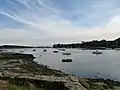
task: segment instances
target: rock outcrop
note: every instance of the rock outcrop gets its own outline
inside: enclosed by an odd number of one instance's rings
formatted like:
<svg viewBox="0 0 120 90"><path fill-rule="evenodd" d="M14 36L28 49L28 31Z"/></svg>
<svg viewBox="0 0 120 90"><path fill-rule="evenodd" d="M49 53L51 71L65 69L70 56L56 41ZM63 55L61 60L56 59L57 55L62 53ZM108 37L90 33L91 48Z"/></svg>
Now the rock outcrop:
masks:
<svg viewBox="0 0 120 90"><path fill-rule="evenodd" d="M67 90L88 90L84 88L79 82L78 78L73 76L60 77L56 76L51 76L37 75L31 75L33 74L29 75L25 74L12 73L6 72L4 72L0 75L3 75L0 77L9 77L14 78L25 79L32 80L43 81L53 83L51 82L63 83L66 89L67 87Z"/></svg>

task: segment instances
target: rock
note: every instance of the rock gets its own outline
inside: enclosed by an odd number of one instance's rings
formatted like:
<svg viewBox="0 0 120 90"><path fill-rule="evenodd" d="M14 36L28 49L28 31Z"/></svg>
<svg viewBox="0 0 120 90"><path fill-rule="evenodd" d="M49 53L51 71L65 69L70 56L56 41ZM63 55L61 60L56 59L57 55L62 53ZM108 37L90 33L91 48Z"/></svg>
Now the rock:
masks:
<svg viewBox="0 0 120 90"><path fill-rule="evenodd" d="M68 76L69 79L73 82L79 82L78 78L73 76Z"/></svg>
<svg viewBox="0 0 120 90"><path fill-rule="evenodd" d="M69 88L67 89L70 90L88 90L86 89L78 82L68 82L70 83L65 83L65 87Z"/></svg>
<svg viewBox="0 0 120 90"><path fill-rule="evenodd" d="M8 73L4 72L4 76L10 76L14 78L15 77L22 79L27 78L25 79L36 80L43 81L47 82L45 81L49 82L53 82L64 83L64 86L69 90L88 90L84 88L79 82L78 78L77 77L69 76L63 77L51 76L37 75L33 76L25 74L26 75L21 74L23 75L19 74L10 73L6 72Z"/></svg>
<svg viewBox="0 0 120 90"><path fill-rule="evenodd" d="M79 82L80 84L81 82L81 85L88 89L89 89L90 85L88 84L88 80L84 78L78 78Z"/></svg>

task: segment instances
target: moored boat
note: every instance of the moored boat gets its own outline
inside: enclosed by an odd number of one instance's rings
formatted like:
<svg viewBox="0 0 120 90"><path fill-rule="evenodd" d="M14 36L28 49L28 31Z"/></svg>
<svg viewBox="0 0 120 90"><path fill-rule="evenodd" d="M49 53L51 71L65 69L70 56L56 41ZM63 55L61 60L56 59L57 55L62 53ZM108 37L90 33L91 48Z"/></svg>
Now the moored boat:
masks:
<svg viewBox="0 0 120 90"><path fill-rule="evenodd" d="M43 52L46 52L48 50L44 49Z"/></svg>
<svg viewBox="0 0 120 90"><path fill-rule="evenodd" d="M102 52L96 51L94 52L92 53L94 54L102 54Z"/></svg>
<svg viewBox="0 0 120 90"><path fill-rule="evenodd" d="M58 50L62 51L66 51L65 50L63 47L62 49L58 49Z"/></svg>
<svg viewBox="0 0 120 90"><path fill-rule="evenodd" d="M53 53L58 53L58 51L53 51Z"/></svg>
<svg viewBox="0 0 120 90"><path fill-rule="evenodd" d="M22 49L20 52L24 52Z"/></svg>
<svg viewBox="0 0 120 90"><path fill-rule="evenodd" d="M33 51L36 51L34 48Z"/></svg>
<svg viewBox="0 0 120 90"><path fill-rule="evenodd" d="M71 53L63 53L63 55L71 55Z"/></svg>
<svg viewBox="0 0 120 90"><path fill-rule="evenodd" d="M62 62L72 62L72 59L63 59Z"/></svg>

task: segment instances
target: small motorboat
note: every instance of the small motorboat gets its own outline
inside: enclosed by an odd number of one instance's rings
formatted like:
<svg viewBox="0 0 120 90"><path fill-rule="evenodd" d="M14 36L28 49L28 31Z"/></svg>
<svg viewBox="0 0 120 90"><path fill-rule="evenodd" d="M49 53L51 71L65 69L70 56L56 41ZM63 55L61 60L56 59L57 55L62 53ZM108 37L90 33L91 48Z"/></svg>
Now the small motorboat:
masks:
<svg viewBox="0 0 120 90"><path fill-rule="evenodd" d="M64 51L65 51L64 47L63 49L59 49L57 50Z"/></svg>
<svg viewBox="0 0 120 90"><path fill-rule="evenodd" d="M96 51L94 52L92 53L94 54L102 54L102 52Z"/></svg>
<svg viewBox="0 0 120 90"><path fill-rule="evenodd" d="M62 62L72 62L72 59L63 59Z"/></svg>
<svg viewBox="0 0 120 90"><path fill-rule="evenodd" d="M48 50L44 49L43 52L46 52Z"/></svg>
<svg viewBox="0 0 120 90"><path fill-rule="evenodd" d="M61 49L61 51L65 51L65 49Z"/></svg>
<svg viewBox="0 0 120 90"><path fill-rule="evenodd" d="M53 53L58 53L58 51L53 51Z"/></svg>
<svg viewBox="0 0 120 90"><path fill-rule="evenodd" d="M21 50L20 52L25 52Z"/></svg>
<svg viewBox="0 0 120 90"><path fill-rule="evenodd" d="M36 51L34 48L32 51Z"/></svg>
<svg viewBox="0 0 120 90"><path fill-rule="evenodd" d="M71 53L63 53L63 55L71 55Z"/></svg>

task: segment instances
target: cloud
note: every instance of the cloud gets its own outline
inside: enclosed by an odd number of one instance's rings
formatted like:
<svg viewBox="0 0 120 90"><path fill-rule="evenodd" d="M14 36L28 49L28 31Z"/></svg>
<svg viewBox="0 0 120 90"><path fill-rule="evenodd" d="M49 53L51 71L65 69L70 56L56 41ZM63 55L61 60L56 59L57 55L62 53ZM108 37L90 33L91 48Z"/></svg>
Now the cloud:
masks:
<svg viewBox="0 0 120 90"><path fill-rule="evenodd" d="M0 14L10 18L15 21L24 24L24 27L20 28L8 28L10 27L1 28L0 33L0 44L22 44L29 45L27 44L33 45L37 45L50 44L59 42L64 43L79 42L83 40L103 39L113 39L119 37L120 31L120 25L119 27L120 22L120 18L119 9L114 9L116 10L109 11L109 9L106 9L106 11L98 13L98 11L91 13L87 11L91 10L89 8L84 11L78 11L78 9L75 10L77 11L72 11L70 17L71 19L71 16L76 17L73 15L79 15L82 13L86 19L82 19L81 20L82 16L79 17L79 19L74 19L74 20L66 18L63 13L64 13L69 16L70 13L66 12L63 10L50 5L47 2L47 0L43 1L44 0L16 0L16 2L15 2L12 0L7 0L9 1L8 4L10 6L16 10L16 12L9 8L6 9L8 10L0 10ZM23 6L26 7L21 9L17 7L16 7L18 4ZM97 22L95 20L96 18L98 22L102 23L102 25L96 25ZM94 25L95 26L88 27L86 24ZM105 16L107 20L104 20ZM94 11L92 7L91 9ZM12 25L15 23L11 23ZM101 15L98 14L102 13L101 14ZM85 23L85 25L83 25L84 23Z"/></svg>

